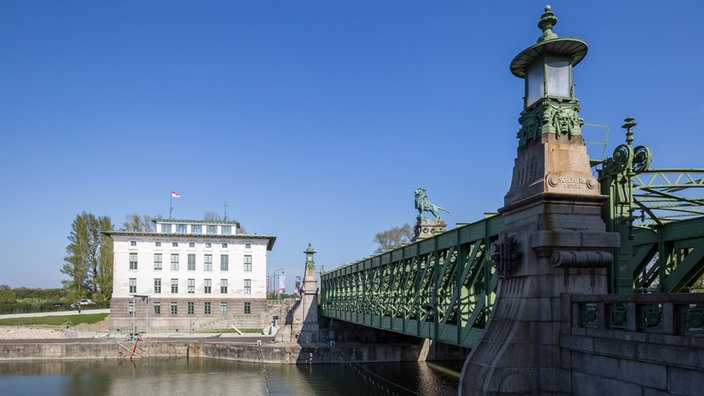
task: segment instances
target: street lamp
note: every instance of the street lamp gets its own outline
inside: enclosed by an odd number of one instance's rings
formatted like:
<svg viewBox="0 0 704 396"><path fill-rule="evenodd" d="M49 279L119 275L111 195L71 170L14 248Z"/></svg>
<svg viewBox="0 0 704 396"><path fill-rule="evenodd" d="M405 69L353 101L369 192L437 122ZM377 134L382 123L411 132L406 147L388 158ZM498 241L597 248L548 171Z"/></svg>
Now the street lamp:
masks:
<svg viewBox="0 0 704 396"><path fill-rule="evenodd" d="M537 26L543 31L536 44L525 49L514 58L510 66L511 72L516 76L525 80L524 110L519 121L522 125L519 135L521 147L532 139L539 140L542 134L552 133L557 136L565 134L570 138L574 135L580 135L583 122L577 114L580 108L575 97L572 80L572 68L584 59L588 50L587 44L582 40L570 37L559 38L551 29L558 21L550 6L547 6Z"/></svg>
<svg viewBox="0 0 704 396"><path fill-rule="evenodd" d="M315 268L314 259L314 255L316 252L312 247L311 243L309 241L308 248L302 253L305 253L306 259L306 269L310 268L314 269Z"/></svg>

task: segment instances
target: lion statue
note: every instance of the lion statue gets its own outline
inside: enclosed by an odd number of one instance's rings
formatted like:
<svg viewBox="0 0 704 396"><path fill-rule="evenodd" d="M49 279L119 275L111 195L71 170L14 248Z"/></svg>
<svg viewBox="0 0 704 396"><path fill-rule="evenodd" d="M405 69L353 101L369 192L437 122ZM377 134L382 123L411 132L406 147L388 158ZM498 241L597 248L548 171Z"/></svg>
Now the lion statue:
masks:
<svg viewBox="0 0 704 396"><path fill-rule="evenodd" d="M415 191L415 207L419 212L419 219L425 219L423 212L430 212L436 219L440 220L439 211L443 211L449 214L449 211L434 204L429 201L426 190L423 188L417 188Z"/></svg>

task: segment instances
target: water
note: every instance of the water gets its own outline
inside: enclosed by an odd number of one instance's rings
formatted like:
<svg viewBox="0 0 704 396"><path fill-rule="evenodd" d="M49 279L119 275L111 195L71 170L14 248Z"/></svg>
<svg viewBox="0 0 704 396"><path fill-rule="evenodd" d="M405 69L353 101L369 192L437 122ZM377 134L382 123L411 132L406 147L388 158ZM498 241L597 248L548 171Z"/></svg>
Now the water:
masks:
<svg viewBox="0 0 704 396"><path fill-rule="evenodd" d="M457 395L457 380L436 372L424 363L400 363L368 364L358 367L346 365L264 365L209 359L174 359L152 358L133 362L123 360L0 362L0 395L143 395L147 396L168 395L302 395L349 396L384 394L380 389L381 384L399 394L409 394L381 379L377 375L414 392L424 395Z"/></svg>

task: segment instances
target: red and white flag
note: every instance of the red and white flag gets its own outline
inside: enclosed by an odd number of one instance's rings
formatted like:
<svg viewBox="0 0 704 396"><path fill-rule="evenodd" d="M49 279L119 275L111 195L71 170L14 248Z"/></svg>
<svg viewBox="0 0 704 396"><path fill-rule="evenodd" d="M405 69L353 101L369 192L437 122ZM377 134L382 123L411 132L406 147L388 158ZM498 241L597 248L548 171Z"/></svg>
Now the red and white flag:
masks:
<svg viewBox="0 0 704 396"><path fill-rule="evenodd" d="M171 196L175 198L180 198L181 195L178 193L172 190L171 192Z"/></svg>

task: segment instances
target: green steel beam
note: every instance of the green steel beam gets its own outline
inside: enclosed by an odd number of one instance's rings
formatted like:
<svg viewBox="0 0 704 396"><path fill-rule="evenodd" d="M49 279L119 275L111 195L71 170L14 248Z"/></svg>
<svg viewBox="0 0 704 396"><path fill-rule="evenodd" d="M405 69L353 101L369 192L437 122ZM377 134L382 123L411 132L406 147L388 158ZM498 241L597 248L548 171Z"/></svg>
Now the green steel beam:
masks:
<svg viewBox="0 0 704 396"><path fill-rule="evenodd" d="M490 257L491 244L503 229L503 219L496 214L481 221L458 228L415 243L356 262L321 275L321 315L328 317L377 328L435 340L471 348L478 339L493 304L497 275Z"/></svg>

